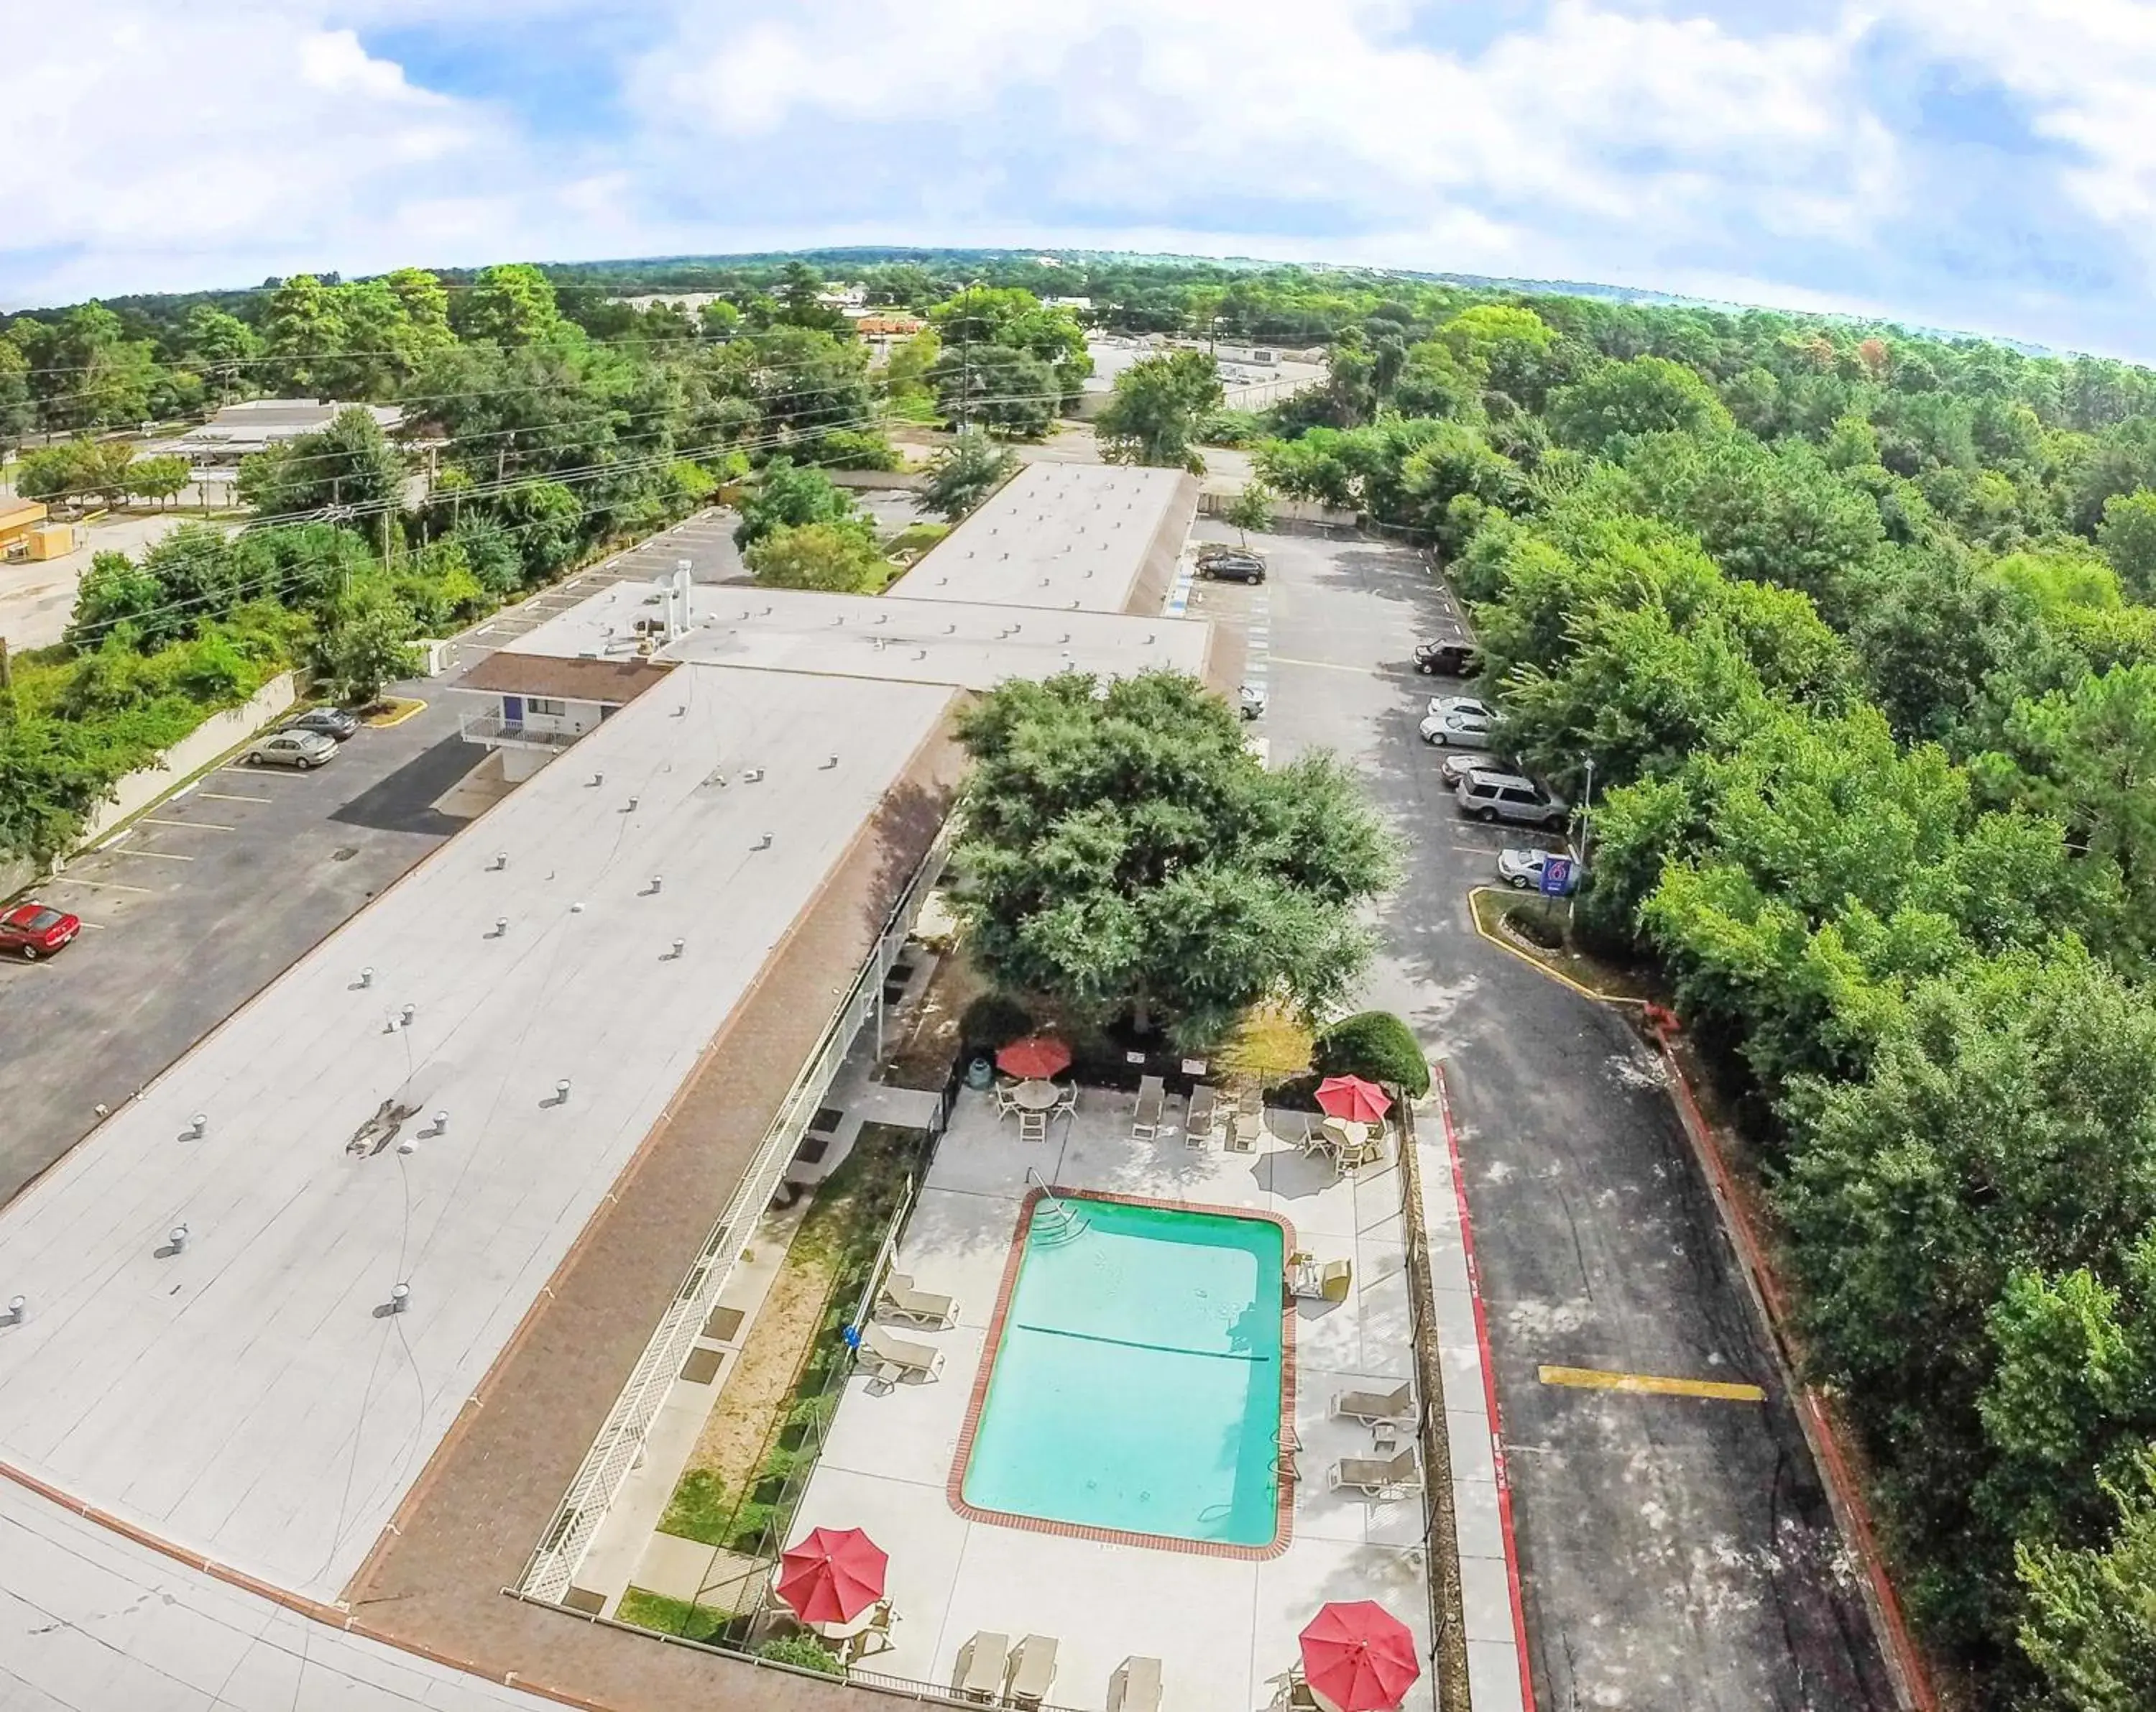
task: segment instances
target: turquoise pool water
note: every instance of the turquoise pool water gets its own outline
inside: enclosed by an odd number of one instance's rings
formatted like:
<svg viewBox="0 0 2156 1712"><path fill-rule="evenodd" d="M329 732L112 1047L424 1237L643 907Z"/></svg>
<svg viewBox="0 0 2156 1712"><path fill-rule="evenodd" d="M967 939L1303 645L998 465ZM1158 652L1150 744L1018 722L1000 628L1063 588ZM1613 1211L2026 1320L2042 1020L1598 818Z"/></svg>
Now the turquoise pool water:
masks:
<svg viewBox="0 0 2156 1712"><path fill-rule="evenodd" d="M1076 1199L1067 1201L1085 1227L1067 1237L1036 1216L1009 1305L961 1488L969 1504L1011 1514L1157 1535L1255 1545L1271 1543L1276 1535L1276 1438L1281 1411L1283 1231L1268 1221Z"/></svg>

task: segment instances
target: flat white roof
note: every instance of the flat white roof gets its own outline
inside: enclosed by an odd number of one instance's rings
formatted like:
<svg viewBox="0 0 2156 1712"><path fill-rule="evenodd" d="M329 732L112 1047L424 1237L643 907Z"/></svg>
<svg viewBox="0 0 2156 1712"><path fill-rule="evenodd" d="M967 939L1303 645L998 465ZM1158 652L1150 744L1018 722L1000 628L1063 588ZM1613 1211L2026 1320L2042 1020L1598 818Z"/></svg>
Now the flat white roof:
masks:
<svg viewBox="0 0 2156 1712"><path fill-rule="evenodd" d="M287 1589L332 1599L360 1563L579 1231L887 789L938 725L952 692L939 686L687 667L605 722L331 936L0 1213L0 1298L28 1297L28 1322L0 1329L0 1460L183 1547ZM412 1108L392 1140L364 1131L384 1102ZM387 1308L399 1283L411 1286L408 1312Z"/></svg>
<svg viewBox="0 0 2156 1712"><path fill-rule="evenodd" d="M521 1691L285 1609L0 1479L0 1704L12 1712L205 1712L208 1708L337 1708L339 1712L494 1712L559 1709L560 1701Z"/></svg>
<svg viewBox="0 0 2156 1712"><path fill-rule="evenodd" d="M887 592L894 599L973 601L1052 609L1123 613L1156 538L1175 505L1185 474L1169 469L1043 462L1029 465L929 552Z"/></svg>
<svg viewBox="0 0 2156 1712"><path fill-rule="evenodd" d="M1070 668L1115 676L1162 666L1200 674L1211 630L1206 621L1086 611L1022 610L968 601L910 601L736 585L692 587L690 630L652 657L696 664L935 683L983 690L1013 676L1044 677ZM664 604L657 593L632 583L618 584L547 621L494 655L495 676L509 673L517 654L633 660L638 619L664 617Z"/></svg>

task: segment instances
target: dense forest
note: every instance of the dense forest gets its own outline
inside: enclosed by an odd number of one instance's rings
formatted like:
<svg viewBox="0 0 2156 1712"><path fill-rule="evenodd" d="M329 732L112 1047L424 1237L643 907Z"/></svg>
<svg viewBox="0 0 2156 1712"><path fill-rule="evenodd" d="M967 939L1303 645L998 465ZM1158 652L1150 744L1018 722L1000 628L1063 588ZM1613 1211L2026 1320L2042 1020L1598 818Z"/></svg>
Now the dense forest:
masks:
<svg viewBox="0 0 2156 1712"><path fill-rule="evenodd" d="M1043 299L1086 297L1098 325L1327 344L1329 378L1260 419L1216 416L1194 432L1252 445L1265 482L1430 542L1476 610L1507 752L1579 799L1593 763L1593 853L1580 920L1601 946L1655 963L1758 1143L1813 1363L1863 1438L1907 1598L1930 1645L1986 1706L2113 1712L2156 1706L2156 376L2134 367L1816 317L1491 289L1369 274L1108 259L926 255L865 260L843 275L931 324L875 366L817 290L827 271L782 259L280 281L249 294L95 305L16 318L0 337L0 423L8 438L95 431L266 390L401 403L436 465L425 503L406 503L407 455L357 417L252 465L242 485L258 526L236 536L187 529L139 560L100 559L66 646L29 663L0 733L0 846L52 850L113 768L177 716L305 651L358 681L411 635L454 623L761 468L769 497L744 520L774 563L844 547L853 520L806 466L885 461L893 420L966 421L1012 437L1042 432L1087 372L1078 318ZM663 290L718 293L695 317L608 301Z"/></svg>

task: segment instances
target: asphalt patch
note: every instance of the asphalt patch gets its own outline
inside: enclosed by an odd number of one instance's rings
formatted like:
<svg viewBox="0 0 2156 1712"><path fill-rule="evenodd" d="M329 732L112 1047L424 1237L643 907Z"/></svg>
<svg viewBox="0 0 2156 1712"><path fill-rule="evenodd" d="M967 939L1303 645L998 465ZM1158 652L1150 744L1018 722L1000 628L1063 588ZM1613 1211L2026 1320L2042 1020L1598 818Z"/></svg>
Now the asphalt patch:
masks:
<svg viewBox="0 0 2156 1712"><path fill-rule="evenodd" d="M328 818L333 821L382 830L445 837L459 830L465 822L434 809L432 805L484 758L488 751L456 734L444 738L336 810Z"/></svg>

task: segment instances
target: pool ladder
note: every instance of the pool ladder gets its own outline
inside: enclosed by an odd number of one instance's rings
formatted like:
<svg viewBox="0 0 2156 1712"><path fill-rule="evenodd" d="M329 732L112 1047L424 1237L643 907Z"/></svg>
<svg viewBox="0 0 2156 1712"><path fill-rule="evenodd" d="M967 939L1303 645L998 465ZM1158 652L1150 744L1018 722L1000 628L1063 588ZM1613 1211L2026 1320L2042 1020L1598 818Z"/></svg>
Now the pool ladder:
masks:
<svg viewBox="0 0 2156 1712"><path fill-rule="evenodd" d="M1074 1210L1070 1204L1056 1195L1033 1167L1026 1168L1026 1180L1039 1189L1042 1198L1035 1208L1032 1225L1034 1239L1045 1246L1052 1246L1069 1241L1086 1229L1088 1221Z"/></svg>

